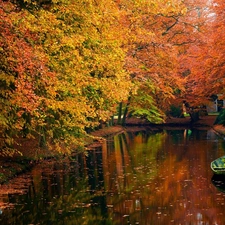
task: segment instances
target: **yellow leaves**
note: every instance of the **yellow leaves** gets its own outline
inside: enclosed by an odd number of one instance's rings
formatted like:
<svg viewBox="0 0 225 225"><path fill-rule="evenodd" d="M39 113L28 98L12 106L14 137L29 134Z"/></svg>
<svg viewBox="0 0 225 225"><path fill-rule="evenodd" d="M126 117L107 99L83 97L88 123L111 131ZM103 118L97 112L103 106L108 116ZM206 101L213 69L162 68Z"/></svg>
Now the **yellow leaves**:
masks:
<svg viewBox="0 0 225 225"><path fill-rule="evenodd" d="M186 13L186 8L183 2L179 0L167 1L169 0L155 0L151 1L147 0L135 0L129 1L124 0L122 3L126 10L126 11L130 10L130 13L134 13L135 17L136 16L141 13L141 14L148 13L149 15L153 15L162 14L166 16L174 14L182 13Z"/></svg>
<svg viewBox="0 0 225 225"><path fill-rule="evenodd" d="M0 80L2 84L5 83L6 84L6 88L7 87L15 81L14 76L10 75L11 74L6 74L2 71L0 71Z"/></svg>
<svg viewBox="0 0 225 225"><path fill-rule="evenodd" d="M114 1L62 1L54 0L51 8L47 10L33 8L31 13L27 9L22 9L11 16L15 32L15 35L7 43L11 51L9 56L5 57L7 63L11 63L14 67L11 67L12 75L4 79L8 90L12 82L13 85L13 94L7 100L10 106L15 104L15 111L11 118L19 118L21 122L14 126L18 132L25 122L21 119L24 113L29 113L32 117L30 126L33 132L41 135L37 128L41 126L48 136L48 138L54 138L59 141L63 138L65 142L69 141L76 142L75 136L79 136L84 131L85 127L95 125L99 118L106 120L112 113L116 102L126 99L130 90L131 84L128 73L124 69L124 51L120 48L123 42L121 33L123 33L118 19L119 15L118 10L115 6ZM16 44L12 41L16 36ZM0 74L0 79L6 74Z"/></svg>
<svg viewBox="0 0 225 225"><path fill-rule="evenodd" d="M181 11L180 11L182 15L185 15L187 12L187 7L183 7L185 8L181 9Z"/></svg>
<svg viewBox="0 0 225 225"><path fill-rule="evenodd" d="M72 49L79 47L81 47L83 42L84 42L85 38L81 35L77 34L72 34L74 35L67 36L63 36L60 43L61 45L65 45L70 47Z"/></svg>

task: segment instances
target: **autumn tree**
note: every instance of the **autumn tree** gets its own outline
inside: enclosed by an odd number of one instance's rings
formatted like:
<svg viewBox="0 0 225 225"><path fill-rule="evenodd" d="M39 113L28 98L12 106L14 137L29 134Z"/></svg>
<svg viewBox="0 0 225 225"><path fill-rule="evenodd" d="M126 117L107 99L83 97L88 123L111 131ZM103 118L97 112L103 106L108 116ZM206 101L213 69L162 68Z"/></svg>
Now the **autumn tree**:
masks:
<svg viewBox="0 0 225 225"><path fill-rule="evenodd" d="M115 104L127 97L131 85L128 75L124 69L124 52L121 48L121 38L119 34L117 9L112 1L81 1L50 2L39 4L39 2L25 2L24 4L14 5L8 2L1 2L1 60L3 65L1 69L2 93L4 100L1 104L3 111L1 115L1 125L4 136L5 147L11 147L16 136L23 132L27 136L40 137L39 145L43 147L52 147L64 152L71 151L73 147L84 145L85 128L97 126L100 120L106 120L115 110Z"/></svg>
<svg viewBox="0 0 225 225"><path fill-rule="evenodd" d="M192 41L187 44L179 56L180 68L180 75L184 78L185 84L185 91L181 97L190 103L193 109L191 115L197 113L197 117L198 119L199 106L206 105L213 101L212 95L223 94L224 92L224 66L223 59L224 39L223 35L224 23L224 15L223 11L224 3L223 1L202 1L198 2L193 2L189 7L189 13L187 16L189 20L189 24L193 24L195 26L190 27Z"/></svg>
<svg viewBox="0 0 225 225"><path fill-rule="evenodd" d="M179 52L178 46L174 42L175 34L171 29L179 25L178 20L186 14L186 7L181 1L173 1L173 3L166 1L139 1L120 1L120 7L123 12L123 26L127 28L129 39L125 44L125 45L128 50L126 58L126 68L129 72L136 89L131 93L129 102L125 103L129 106L129 110L134 115L145 117L152 122L162 122L165 118L165 113L170 104L170 100L174 98L177 92L182 91L182 80L178 75L178 65L177 56Z"/></svg>
<svg viewBox="0 0 225 225"><path fill-rule="evenodd" d="M13 24L18 19L16 11L16 7L9 3L5 2L1 2L1 17L0 15L1 21L1 47L0 45L1 63L0 75L1 83L1 102L0 106L1 108L0 125L3 135L5 146L3 147L12 147L13 139L19 131L22 131L25 136L26 131L31 125L30 117L34 112L34 110L38 107L40 99L36 94L34 84L35 78L39 76L39 74L46 71L45 64L44 66L45 60L42 54L38 49L34 49L28 42L27 40L35 40L35 36L31 35L27 29L25 33L21 33L19 28Z"/></svg>
<svg viewBox="0 0 225 225"><path fill-rule="evenodd" d="M117 106L125 103L124 112L124 120L127 113L147 118L149 121L158 123L165 119L165 113L174 98L182 98L190 91L200 96L200 92L195 92L196 74L203 72L194 60L186 55L197 58L204 55L208 45L202 45L204 35L198 36L209 28L204 30L202 25L206 17L210 22L208 27L218 27L218 23L213 23L213 17L207 17L206 9L202 10L190 1L153 1L137 0L129 1L83 0L25 1L20 0L12 2L0 1L0 21L1 25L0 42L1 66L0 73L1 87L0 85L1 103L0 124L4 150L12 147L16 137L39 138L39 147L53 148L65 153L85 144L86 130L98 126L101 121L107 121L116 111ZM212 60L208 57L207 66L211 67ZM217 38L210 38L212 44Z"/></svg>

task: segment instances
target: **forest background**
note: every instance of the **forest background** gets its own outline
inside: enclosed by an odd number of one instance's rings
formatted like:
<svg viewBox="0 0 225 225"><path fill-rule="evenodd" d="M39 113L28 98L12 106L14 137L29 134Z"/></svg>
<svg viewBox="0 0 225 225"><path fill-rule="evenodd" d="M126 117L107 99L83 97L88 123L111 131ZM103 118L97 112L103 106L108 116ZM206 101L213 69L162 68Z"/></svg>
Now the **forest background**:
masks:
<svg viewBox="0 0 225 225"><path fill-rule="evenodd" d="M0 0L0 117L1 139L0 146L2 155L12 155L21 145L21 139L28 140L38 148L53 149L64 154L69 154L75 149L82 149L86 143L90 132L103 123L110 124L114 115L119 116L118 123L124 125L127 115L144 118L153 123L162 123L174 108L181 109L184 99L194 110L189 114L198 115L199 110L213 100L213 96L220 94L220 98L224 99L225 68L224 54L225 50L224 23L224 11L225 3L221 0L212 1L208 0L172 0L116 0L20 0L6 1Z"/></svg>

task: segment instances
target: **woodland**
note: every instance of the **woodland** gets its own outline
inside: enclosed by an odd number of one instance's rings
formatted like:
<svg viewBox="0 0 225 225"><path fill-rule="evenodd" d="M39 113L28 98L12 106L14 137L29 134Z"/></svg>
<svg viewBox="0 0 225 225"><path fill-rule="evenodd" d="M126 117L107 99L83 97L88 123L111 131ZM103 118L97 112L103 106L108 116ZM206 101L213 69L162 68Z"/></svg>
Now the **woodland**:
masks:
<svg viewBox="0 0 225 225"><path fill-rule="evenodd" d="M90 131L99 127L102 123L113 124L112 117L117 115L119 124L123 125L127 116L134 116L144 118L153 123L162 123L169 114L171 107L181 108L184 100L198 112L199 108L211 102L213 95L220 94L220 98L224 99L225 69L225 38L224 34L225 24L224 8L225 4L224 0L82 0L0 0L0 140L1 154L5 155L14 152L21 139L37 140L40 148L54 149L63 154L70 154L74 148L82 149Z"/></svg>

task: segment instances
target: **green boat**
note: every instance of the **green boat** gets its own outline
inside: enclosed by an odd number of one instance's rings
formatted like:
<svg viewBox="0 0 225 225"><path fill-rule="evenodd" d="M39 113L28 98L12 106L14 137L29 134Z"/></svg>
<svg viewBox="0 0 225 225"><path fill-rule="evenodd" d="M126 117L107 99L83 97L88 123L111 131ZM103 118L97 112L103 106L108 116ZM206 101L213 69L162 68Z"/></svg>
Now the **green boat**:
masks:
<svg viewBox="0 0 225 225"><path fill-rule="evenodd" d="M211 167L212 171L216 174L225 174L225 156L223 156L211 162Z"/></svg>

